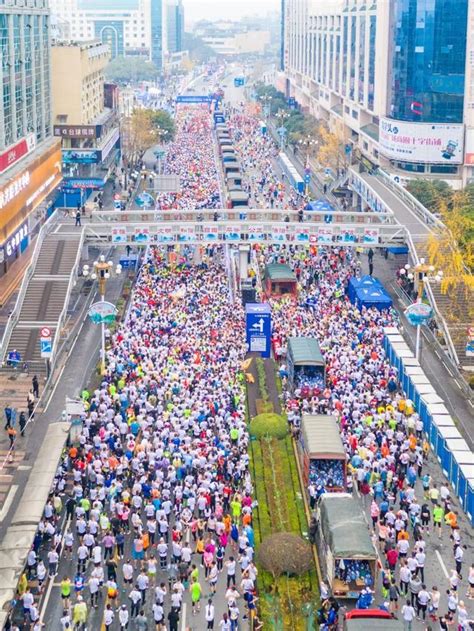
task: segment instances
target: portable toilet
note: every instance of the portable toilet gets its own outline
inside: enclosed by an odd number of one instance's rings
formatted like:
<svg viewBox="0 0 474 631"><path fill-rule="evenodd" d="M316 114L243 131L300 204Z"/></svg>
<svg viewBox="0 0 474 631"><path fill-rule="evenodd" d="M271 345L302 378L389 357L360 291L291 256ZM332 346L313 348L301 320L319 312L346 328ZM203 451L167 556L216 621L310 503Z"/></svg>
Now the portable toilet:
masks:
<svg viewBox="0 0 474 631"><path fill-rule="evenodd" d="M448 440L457 439L462 439L462 436L459 431L454 425L454 422L452 427L448 426L437 426L437 440L435 452L437 458L443 469L443 462L446 460L447 456L445 455L447 442ZM446 470L445 474L448 478L448 473Z"/></svg>
<svg viewBox="0 0 474 631"><path fill-rule="evenodd" d="M445 457L449 458L449 473L448 478L454 490L456 491L459 472L459 467L461 464L474 465L474 455L464 439L449 439L446 444L446 453L450 455Z"/></svg>
<svg viewBox="0 0 474 631"><path fill-rule="evenodd" d="M462 454L466 450L470 449L463 437L459 438L450 438L445 441L444 452L441 458L441 462L440 462L443 472L452 484L452 458L453 450L455 453ZM474 459L473 462L474 465Z"/></svg>
<svg viewBox="0 0 474 631"><path fill-rule="evenodd" d="M455 427L452 419L449 414L445 414L441 415L430 416L431 424L429 427L429 431L426 432L428 436L430 445L434 453L436 453L437 444L438 436L438 428L443 426L446 427Z"/></svg>

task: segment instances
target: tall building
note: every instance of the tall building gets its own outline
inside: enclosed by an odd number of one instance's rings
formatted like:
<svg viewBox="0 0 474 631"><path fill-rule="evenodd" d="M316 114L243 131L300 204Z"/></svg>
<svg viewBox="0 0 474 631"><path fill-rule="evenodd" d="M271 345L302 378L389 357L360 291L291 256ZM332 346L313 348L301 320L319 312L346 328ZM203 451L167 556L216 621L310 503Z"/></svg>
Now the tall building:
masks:
<svg viewBox="0 0 474 631"><path fill-rule="evenodd" d="M150 15L150 20L149 20L151 32L150 43L150 58L153 63L159 70L163 69L166 50L166 29L167 25L166 12L166 0L151 0L149 17Z"/></svg>
<svg viewBox="0 0 474 631"><path fill-rule="evenodd" d="M110 46L111 56L140 55L149 58L150 50L150 5L153 5L155 0L50 0L51 11L55 19L55 23L74 41L89 41L98 39ZM69 28L64 28L67 23Z"/></svg>
<svg viewBox="0 0 474 631"><path fill-rule="evenodd" d="M166 0L50 0L54 31L57 40L89 41L97 39L110 46L111 58L119 56L138 56L150 60L161 70L167 53L167 29L168 21L172 22L172 46L182 48L184 17L182 2L178 0L171 0L175 10L168 14Z"/></svg>
<svg viewBox="0 0 474 631"><path fill-rule="evenodd" d="M52 135L50 84L50 19L46 0L37 0L27 3L23 0L0 0L0 212L0 276L6 272L13 261L20 256L46 216L49 205L49 195L61 180L61 162L58 142Z"/></svg>
<svg viewBox="0 0 474 631"><path fill-rule="evenodd" d="M467 117L473 116L472 107L467 106L466 72L470 69L471 60L466 55L474 28L472 15L468 22L468 0L382 0L368 2L364 0L285 0L286 10L283 14L284 42L284 75L286 91L304 109L327 122L366 164L380 165L400 182L419 175L430 177L442 177L458 187L473 176L464 153L465 124L474 125Z"/></svg>
<svg viewBox="0 0 474 631"><path fill-rule="evenodd" d="M53 45L51 55L54 134L62 141L62 157L64 181L64 205L74 205L85 200L91 191L103 188L110 172L115 168L119 155L119 142L120 134L116 100L114 96L114 85L105 83L103 74L110 58L109 46L99 41L90 42L59 42Z"/></svg>
<svg viewBox="0 0 474 631"><path fill-rule="evenodd" d="M167 19L167 52L171 54L183 51L184 27L184 9L182 0L168 0L166 9Z"/></svg>

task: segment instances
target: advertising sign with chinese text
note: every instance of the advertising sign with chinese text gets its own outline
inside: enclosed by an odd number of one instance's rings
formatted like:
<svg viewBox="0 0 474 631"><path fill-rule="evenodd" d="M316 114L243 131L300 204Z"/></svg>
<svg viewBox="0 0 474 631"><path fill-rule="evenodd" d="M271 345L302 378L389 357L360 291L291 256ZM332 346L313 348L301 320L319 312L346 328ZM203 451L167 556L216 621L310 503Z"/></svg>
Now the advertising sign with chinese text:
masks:
<svg viewBox="0 0 474 631"><path fill-rule="evenodd" d="M178 241L182 242L193 241L195 240L195 232L194 227L186 226L180 226L178 232Z"/></svg>
<svg viewBox="0 0 474 631"><path fill-rule="evenodd" d="M380 151L385 157L407 161L452 164L462 163L464 158L464 126L460 124L439 124L406 122L384 118L380 118L379 137Z"/></svg>
<svg viewBox="0 0 474 631"><path fill-rule="evenodd" d="M282 242L286 241L286 227L284 226L274 226L272 230L272 236L273 240L278 242Z"/></svg>
<svg viewBox="0 0 474 631"><path fill-rule="evenodd" d="M112 242L115 243L126 243L127 241L127 235L126 228L124 227L113 227L112 230Z"/></svg>
<svg viewBox="0 0 474 631"><path fill-rule="evenodd" d="M333 229L328 227L319 227L317 233L317 242L320 244L330 244L332 243L333 235Z"/></svg>
<svg viewBox="0 0 474 631"><path fill-rule="evenodd" d="M239 241L240 239L240 227L238 226L226 226L225 231L225 240L228 241Z"/></svg>
<svg viewBox="0 0 474 631"><path fill-rule="evenodd" d="M23 138L18 142L16 144L9 147L0 154L0 174L18 161L18 160L26 155L36 147L36 138L34 134L29 134L27 137Z"/></svg>
<svg viewBox="0 0 474 631"><path fill-rule="evenodd" d="M203 232L204 240L208 241L212 241L217 240L219 232L218 226L214 224L207 224L203 225Z"/></svg>
<svg viewBox="0 0 474 631"><path fill-rule="evenodd" d="M150 239L149 227L142 226L144 227L136 227L135 230L134 240L135 242L140 244L149 243Z"/></svg>
<svg viewBox="0 0 474 631"><path fill-rule="evenodd" d="M366 228L365 227L364 232L363 242L368 244L373 243L378 243L379 233L379 229L377 228Z"/></svg>
<svg viewBox="0 0 474 631"><path fill-rule="evenodd" d="M249 226L248 230L249 234L249 240L252 241L261 241L265 238L263 225L255 225L253 226Z"/></svg>
<svg viewBox="0 0 474 631"><path fill-rule="evenodd" d="M156 229L156 238L158 242L165 243L174 242L173 228L170 226L158 226Z"/></svg>

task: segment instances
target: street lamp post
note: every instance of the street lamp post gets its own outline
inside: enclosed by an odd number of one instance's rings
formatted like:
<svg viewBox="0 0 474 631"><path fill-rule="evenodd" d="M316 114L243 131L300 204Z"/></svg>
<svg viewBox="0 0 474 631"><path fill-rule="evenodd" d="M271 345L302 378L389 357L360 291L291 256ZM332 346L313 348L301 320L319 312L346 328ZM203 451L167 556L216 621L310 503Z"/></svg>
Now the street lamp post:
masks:
<svg viewBox="0 0 474 631"><path fill-rule="evenodd" d="M165 139L167 135L168 137L169 132L159 126L158 125L155 129L158 136L158 144L160 144L164 138ZM158 162L158 174L160 175L161 174L162 166L162 158L163 158L165 154L164 150L158 150L155 154L157 158Z"/></svg>
<svg viewBox="0 0 474 631"><path fill-rule="evenodd" d="M289 113L283 110L279 110L279 111L275 116L279 123L279 126L277 130L279 134L280 138L280 150L283 151L284 147L284 143L287 132L286 126L285 125L285 121L289 119L290 115Z"/></svg>
<svg viewBox="0 0 474 631"><path fill-rule="evenodd" d="M425 258L420 258L419 263L413 266L406 264L404 268L400 269L400 275L414 281L414 284L417 295L415 305L423 305L422 301L424 292L424 284L426 280L433 280L439 283L442 279L443 275L442 271L435 271L435 267L426 263ZM410 313L410 306L406 313L409 320L415 324L416 330L415 357L419 360L420 353L421 331L421 325L430 318L431 310L428 306L425 313L420 313L420 307L417 308L411 305L411 311L419 311L419 313ZM409 317L411 314L413 317Z"/></svg>
<svg viewBox="0 0 474 631"><path fill-rule="evenodd" d="M93 281L98 280L98 289L101 299L101 303L105 303L105 295L107 282L111 276L114 265L113 261L106 261L104 255L100 255L99 260L94 261L91 269L86 263L83 267L82 273L84 277L90 277ZM105 320L103 317L100 321L101 327L101 351L100 355L101 369L101 375L105 374ZM120 275L122 271L122 267L119 262L115 267L115 274Z"/></svg>
<svg viewBox="0 0 474 631"><path fill-rule="evenodd" d="M259 97L263 104L264 114L265 118L268 119L270 115L271 107L272 96L270 95L263 95Z"/></svg>
<svg viewBox="0 0 474 631"><path fill-rule="evenodd" d="M310 165L309 161L310 153L311 149L316 147L318 145L318 141L313 139L309 133L306 137L299 140L298 143L300 147L306 149L305 160L305 194L307 195L309 191L310 177Z"/></svg>

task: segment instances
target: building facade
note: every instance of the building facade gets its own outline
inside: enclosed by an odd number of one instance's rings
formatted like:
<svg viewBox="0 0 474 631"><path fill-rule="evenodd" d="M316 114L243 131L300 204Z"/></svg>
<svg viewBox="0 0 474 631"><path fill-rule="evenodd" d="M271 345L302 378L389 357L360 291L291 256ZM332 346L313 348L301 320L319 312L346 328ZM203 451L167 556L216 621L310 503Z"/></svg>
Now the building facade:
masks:
<svg viewBox="0 0 474 631"><path fill-rule="evenodd" d="M0 0L0 222L0 275L5 274L13 261L21 255L47 215L49 205L49 196L61 180L61 165L58 141L52 136L52 120L50 86L50 26L48 6L46 0L33 0L29 3L19 0Z"/></svg>
<svg viewBox="0 0 474 631"><path fill-rule="evenodd" d="M170 54L178 53L183 51L184 29L184 9L182 0L168 0L166 9L167 19L167 52Z"/></svg>
<svg viewBox="0 0 474 631"><path fill-rule="evenodd" d="M170 0L169 10L166 0L50 0L50 4L53 21L54 33L57 40L89 41L97 39L110 46L111 58L122 56L137 56L152 61L161 71L168 50L167 35L168 23L171 27L171 53L182 50L184 23L184 12L181 0Z"/></svg>
<svg viewBox="0 0 474 631"><path fill-rule="evenodd" d="M166 50L166 31L167 21L165 0L151 0L149 17L150 29L150 58L152 62L159 70L163 69Z"/></svg>
<svg viewBox="0 0 474 631"><path fill-rule="evenodd" d="M61 139L64 182L64 206L84 202L91 190L101 189L115 166L119 157L119 146L120 132L118 116L118 89L112 84L105 84L103 73L110 59L110 50L108 45L99 41L85 42L56 43L52 48L52 86L54 122L53 130L55 136Z"/></svg>
<svg viewBox="0 0 474 631"><path fill-rule="evenodd" d="M51 11L60 33L60 39L66 39L65 33L74 41L88 41L97 39L109 45L112 57L131 55L141 55L149 58L150 50L150 15L152 0L50 0Z"/></svg>
<svg viewBox="0 0 474 631"><path fill-rule="evenodd" d="M286 93L294 98L301 107L327 122L330 128L341 136L341 141L369 165L381 166L400 182L417 176L442 177L457 187L472 177L472 167L467 167L464 148L468 113L466 106L466 77L470 61L466 53L472 33L468 18L468 0L373 0L285 0L284 23L284 75Z"/></svg>

